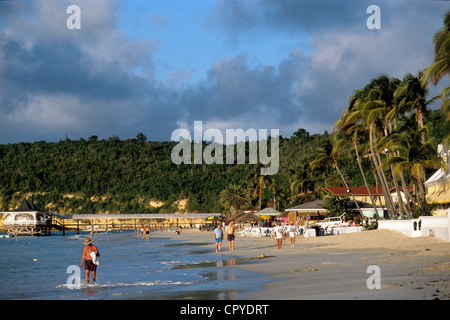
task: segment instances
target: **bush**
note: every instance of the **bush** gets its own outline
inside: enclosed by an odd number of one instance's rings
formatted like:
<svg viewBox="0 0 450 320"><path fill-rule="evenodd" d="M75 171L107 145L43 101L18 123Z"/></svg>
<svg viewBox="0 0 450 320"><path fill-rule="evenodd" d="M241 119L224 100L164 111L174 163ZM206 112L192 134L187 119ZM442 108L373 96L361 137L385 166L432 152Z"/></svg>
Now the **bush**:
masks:
<svg viewBox="0 0 450 320"><path fill-rule="evenodd" d="M421 216L430 216L432 215L432 211L436 206L436 204L423 203L423 204L419 206L415 205L413 207L411 211L412 211L412 216L413 218L417 218Z"/></svg>

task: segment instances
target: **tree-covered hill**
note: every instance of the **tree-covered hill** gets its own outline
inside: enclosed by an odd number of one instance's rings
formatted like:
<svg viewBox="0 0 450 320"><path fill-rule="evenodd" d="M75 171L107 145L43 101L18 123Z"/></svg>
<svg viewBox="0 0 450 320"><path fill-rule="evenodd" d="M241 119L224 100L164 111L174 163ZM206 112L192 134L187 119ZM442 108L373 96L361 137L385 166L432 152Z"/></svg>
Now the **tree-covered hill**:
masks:
<svg viewBox="0 0 450 320"><path fill-rule="evenodd" d="M177 200L188 199L184 212L228 212L229 208L219 202L220 192L230 185L238 185L248 201L247 207L259 207L259 195L261 186L262 208L275 199L279 210L306 201L301 195L306 190L312 191L324 186L324 175L327 175L327 185L342 186L341 178L331 168L321 167L311 170L309 165L315 158L319 148L331 138L328 133L311 135L302 128L288 138L280 138L280 162L278 174L260 177L260 164L222 164L174 164L171 159L171 152L176 142L148 142L141 132L135 139L121 140L115 136L100 141L94 136L88 139L72 140L67 138L56 143L42 142L0 145L0 202L2 211L15 208L23 197L32 197L38 208L61 213L150 213L179 211ZM355 163L354 154L350 152L339 159L341 169L352 186L364 186L363 179ZM449 130L449 125L437 109L428 118L435 147ZM363 158L363 165L367 173L371 171L369 162ZM374 185L374 178L368 173L369 184Z"/></svg>

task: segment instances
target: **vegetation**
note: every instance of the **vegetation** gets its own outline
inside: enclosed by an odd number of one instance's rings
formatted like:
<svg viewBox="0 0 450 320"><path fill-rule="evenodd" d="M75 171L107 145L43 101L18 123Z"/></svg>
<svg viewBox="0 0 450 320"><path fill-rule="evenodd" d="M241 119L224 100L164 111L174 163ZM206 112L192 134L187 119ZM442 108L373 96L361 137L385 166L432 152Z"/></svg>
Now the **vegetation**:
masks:
<svg viewBox="0 0 450 320"><path fill-rule="evenodd" d="M332 164L341 175L343 183L347 186L335 159L342 153L347 141L353 142L346 145L348 149L354 148L359 168L362 162L358 154L362 154L370 160L374 177L382 187L387 209L392 218L407 216L412 218L412 211L416 212L415 206L422 207L426 204L426 193L424 185L427 170L435 170L444 166L436 150L430 131L430 127L423 123L431 111L429 107L436 99L441 99L441 105L442 115L446 120L450 120L449 109L449 87L444 88L439 96L428 98L428 86L430 81L435 85L444 77L449 76L450 66L450 12L447 12L444 22L444 27L437 31L433 38L435 49L434 61L430 67L415 76L409 73L401 80L384 75L379 76L350 96L348 105L335 125L335 129L338 134L333 146L329 152ZM397 191L397 195L399 200L398 207L394 205L389 189L389 179ZM311 163L311 168L315 167L317 162L323 161L323 155L319 154L315 161ZM442 140L446 145L449 141L449 130ZM407 202L403 202L400 191L405 192ZM413 188L413 194L408 190L411 184ZM367 182L365 178L365 187L369 190ZM361 168L362 177L366 177Z"/></svg>
<svg viewBox="0 0 450 320"><path fill-rule="evenodd" d="M241 207L245 206L248 201L244 193L239 186L235 185L228 185L225 189L221 191L219 200L220 204L224 207L230 207L230 212L233 214L240 212Z"/></svg>
<svg viewBox="0 0 450 320"><path fill-rule="evenodd" d="M278 210L323 197L321 186L342 186L341 177L332 174L333 168L319 165L313 171L309 166L336 135L321 134L280 138L280 170L275 176L259 176L260 164L206 165L173 164L170 155L175 142L146 142L135 139L121 140L116 138L100 140L94 138L75 140L65 139L55 143L42 142L0 145L0 202L2 211L15 208L25 196L31 196L37 207L56 212L67 213L151 213L178 212L177 200L188 199L184 212L228 212L252 207L259 208L261 194L262 209L275 200ZM370 162L365 158L361 159L362 171L355 169L355 154L345 153L337 161L350 186L364 186L362 173L371 172ZM437 110L432 112L432 123L426 122L426 126L441 128L445 120ZM373 175L367 175L366 179L369 185L375 185ZM433 137L434 130L430 130L429 137ZM426 169L426 174L430 175L432 171ZM158 200L165 204L157 205ZM234 203L233 196L239 200Z"/></svg>
<svg viewBox="0 0 450 320"><path fill-rule="evenodd" d="M347 196L339 196L332 194L328 195L326 195L322 206L324 209L328 210L328 216L333 217L341 216L343 213L347 214L350 212L347 208L347 204L351 197Z"/></svg>

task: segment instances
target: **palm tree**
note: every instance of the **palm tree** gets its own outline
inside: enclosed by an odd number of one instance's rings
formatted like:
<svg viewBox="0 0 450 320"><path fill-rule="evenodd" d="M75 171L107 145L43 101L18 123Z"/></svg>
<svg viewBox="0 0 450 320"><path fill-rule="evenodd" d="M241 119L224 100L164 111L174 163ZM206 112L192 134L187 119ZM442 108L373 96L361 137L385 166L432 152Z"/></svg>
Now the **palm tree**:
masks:
<svg viewBox="0 0 450 320"><path fill-rule="evenodd" d="M309 191L314 189L314 184L311 175L311 173L308 162L303 164L304 165L300 165L299 169L289 178L290 182L290 187L292 194L305 193Z"/></svg>
<svg viewBox="0 0 450 320"><path fill-rule="evenodd" d="M309 164L311 171L316 170L322 173L322 178L324 181L324 187L328 186L327 182L327 178L331 175L330 168L332 168L332 164L331 160L330 155L332 151L332 146L329 140L329 136L322 144L320 148L317 148L317 153L314 160Z"/></svg>
<svg viewBox="0 0 450 320"><path fill-rule="evenodd" d="M330 170L332 167L332 160L331 158L332 146L329 140L329 136L322 144L320 148L317 148L317 153L314 160L310 164L310 170L317 170L322 172L322 179L323 177L325 188L327 185L327 178L331 175Z"/></svg>
<svg viewBox="0 0 450 320"><path fill-rule="evenodd" d="M425 195L426 194L424 185L425 179L425 169L437 169L442 167L443 165L436 151L429 140L422 144L422 131L427 130L425 125L420 131L416 123L408 118L404 118L405 125L401 126L398 132L390 142L389 148L395 151L398 151L397 155L386 158L383 165L390 165L395 164L395 172L402 172L406 170L410 172L411 181L415 190L417 204L420 205L426 202Z"/></svg>
<svg viewBox="0 0 450 320"><path fill-rule="evenodd" d="M433 36L434 52L434 61L429 67L425 69L421 79L424 84L430 80L435 86L439 82L442 77L450 72L450 11L446 13L444 20L444 26L437 31Z"/></svg>
<svg viewBox="0 0 450 320"><path fill-rule="evenodd" d="M434 61L429 67L424 70L421 79L424 85L429 81L435 85L446 75L450 75L450 11L448 11L445 16L444 21L444 26L437 31L433 36L434 52ZM447 121L450 121L450 87L448 86L441 90L440 96L442 101L441 109ZM450 134L444 138L443 144L450 145Z"/></svg>
<svg viewBox="0 0 450 320"><path fill-rule="evenodd" d="M351 107L344 110L340 119L335 123L334 130L338 130L343 135L343 139L351 140L354 148L359 169L363 178L366 189L369 195L370 200L375 210L376 215L379 216L377 207L368 185L365 173L362 166L359 149L359 145L361 138L365 137L366 135L365 129L362 124L358 121L357 112L354 111L349 113ZM349 106L353 104L355 100L354 96L350 97L350 102Z"/></svg>
<svg viewBox="0 0 450 320"><path fill-rule="evenodd" d="M389 189L386 176L381 166L381 158L380 153L385 151L383 148L379 148L378 142L383 136L386 137L392 132L392 121L386 116L392 109L395 102L394 95L395 90L400 82L398 79L382 75L372 80L369 84L365 86L363 90L358 92L358 97L354 104L358 111L358 115L361 119L364 126L368 128L369 144L370 149L369 154L377 171L384 195L386 206L391 217L396 211ZM394 183L396 183L396 177L393 176ZM396 192L400 193L399 187ZM401 202L401 196L399 198Z"/></svg>
<svg viewBox="0 0 450 320"><path fill-rule="evenodd" d="M234 214L240 211L241 207L248 203L244 193L239 186L232 184L221 191L219 199L220 204L225 207L230 207L231 214Z"/></svg>
<svg viewBox="0 0 450 320"><path fill-rule="evenodd" d="M331 167L335 168L343 182L348 191L350 189L343 174L338 165L337 159L341 157L342 155L341 149L339 147L341 141L335 138L333 145L329 139L327 139L320 149L318 147L318 153L316 157L310 164L312 170L320 166ZM362 218L363 216L362 212L353 194L351 194L354 202Z"/></svg>
<svg viewBox="0 0 450 320"><path fill-rule="evenodd" d="M421 82L421 72L417 77L412 75L411 73L408 73L398 87L394 94L397 104L397 110L396 116L409 112L411 113L415 111L416 118L420 131L424 125L424 118L428 116L429 110L428 106L441 96L438 95L427 101L428 90L423 82ZM425 129L422 133L422 143L425 143Z"/></svg>
<svg viewBox="0 0 450 320"><path fill-rule="evenodd" d="M442 102L441 106L441 110L446 120L446 121L450 121L450 86L448 87L447 87L442 90L440 95L443 102ZM446 146L450 145L450 133L444 138L445 139L441 142Z"/></svg>

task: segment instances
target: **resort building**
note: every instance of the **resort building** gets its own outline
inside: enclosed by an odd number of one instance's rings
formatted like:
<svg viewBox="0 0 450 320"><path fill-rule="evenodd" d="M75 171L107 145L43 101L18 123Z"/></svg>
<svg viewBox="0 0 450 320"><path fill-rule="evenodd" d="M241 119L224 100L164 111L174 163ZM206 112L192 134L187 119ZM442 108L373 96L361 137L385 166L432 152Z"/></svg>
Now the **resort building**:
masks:
<svg viewBox="0 0 450 320"><path fill-rule="evenodd" d="M316 222L323 220L329 212L323 207L324 200L316 200L304 204L289 208L285 210L289 216L289 220L294 220L294 222L297 217L301 217L300 222L301 225L305 224L305 221ZM384 206L380 206L375 210L372 204L365 202L357 200L359 206L365 218L383 218L387 217L387 211ZM358 210L353 200L349 200L347 204L347 209L350 211L358 211Z"/></svg>
<svg viewBox="0 0 450 320"><path fill-rule="evenodd" d="M448 214L446 210L450 207L450 170L449 172L450 164L450 152L449 147L445 149L443 145L438 145L438 152L442 160L447 166L447 168L441 168L430 177L424 184L427 190L426 199L428 203L433 203L438 205L433 212L436 215L444 215Z"/></svg>
<svg viewBox="0 0 450 320"><path fill-rule="evenodd" d="M285 210L289 217L289 221L296 221L299 217L299 225L304 225L308 222L314 223L323 220L327 214L328 211L322 207L324 200L315 200L310 202L300 205L289 208Z"/></svg>
<svg viewBox="0 0 450 320"><path fill-rule="evenodd" d="M382 187L369 187L370 195L366 187L351 187L348 189L345 187L325 187L323 188L327 193L332 193L339 196L344 196L352 194L357 201L371 203L370 194L371 194L377 206L385 206L385 201ZM393 200L394 204L398 204L398 195L395 187L391 187L389 190ZM406 197L403 191L400 190L400 194L402 198L403 202L406 202ZM412 188L409 190L412 191Z"/></svg>

